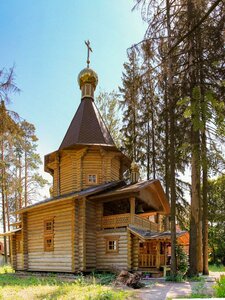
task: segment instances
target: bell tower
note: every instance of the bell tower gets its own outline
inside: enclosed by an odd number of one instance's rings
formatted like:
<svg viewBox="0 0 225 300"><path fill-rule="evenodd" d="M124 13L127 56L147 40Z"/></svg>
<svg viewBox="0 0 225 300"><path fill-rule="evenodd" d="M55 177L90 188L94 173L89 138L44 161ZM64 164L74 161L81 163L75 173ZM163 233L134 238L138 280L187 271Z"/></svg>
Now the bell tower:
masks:
<svg viewBox="0 0 225 300"><path fill-rule="evenodd" d="M70 124L58 150L45 156L45 171L49 172L53 177L53 197L63 195L88 188L95 185L100 185L109 182L122 180L124 171L130 167L130 161L116 146L106 125L103 120L99 111L95 105L94 100L94 94L98 81L98 77L95 71L89 68L90 60L90 51L92 52L89 41L85 42L88 48L87 63L87 67L82 70L78 76L78 83L81 90L81 102Z"/></svg>

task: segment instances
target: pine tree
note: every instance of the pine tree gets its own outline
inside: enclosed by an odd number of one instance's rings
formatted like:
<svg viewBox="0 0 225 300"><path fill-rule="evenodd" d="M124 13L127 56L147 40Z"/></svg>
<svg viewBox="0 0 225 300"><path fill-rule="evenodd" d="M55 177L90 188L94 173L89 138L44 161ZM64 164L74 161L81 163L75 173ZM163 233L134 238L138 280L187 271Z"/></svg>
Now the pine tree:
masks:
<svg viewBox="0 0 225 300"><path fill-rule="evenodd" d="M137 162L141 160L141 147L138 146L140 142L138 133L140 129L139 119L140 107L140 96L139 92L140 86L140 69L138 63L138 58L135 51L131 51L128 55L128 63L125 63L124 66L125 72L123 72L122 82L123 86L118 89L122 95L122 99L120 102L122 108L123 118L123 125L121 131L124 137L123 144L122 146L126 149L127 154L132 160Z"/></svg>
<svg viewBox="0 0 225 300"><path fill-rule="evenodd" d="M103 119L106 124L113 139L115 143L118 148L121 147L121 138L122 138L120 130L120 117L119 100L119 96L117 92L115 91L108 93L104 91L101 91L97 97L95 99L96 104L101 113Z"/></svg>

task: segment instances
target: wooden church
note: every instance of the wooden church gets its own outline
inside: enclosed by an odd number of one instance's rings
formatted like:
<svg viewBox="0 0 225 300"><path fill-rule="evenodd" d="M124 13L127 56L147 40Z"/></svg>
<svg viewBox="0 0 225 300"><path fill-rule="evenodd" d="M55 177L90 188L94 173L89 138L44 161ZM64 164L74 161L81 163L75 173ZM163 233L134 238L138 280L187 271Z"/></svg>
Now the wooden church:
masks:
<svg viewBox="0 0 225 300"><path fill-rule="evenodd" d="M170 208L159 180L138 181L138 171L135 164L117 148L94 102L94 93L98 80L97 74L90 68L88 61L88 66L79 73L78 80L81 91L81 101L59 148L55 151L45 156L45 171L51 174L53 178L53 190L50 198L24 208L16 212L19 216L20 222L15 223L11 231L4 234L9 236L11 247L11 259L14 270L64 272L72 272L98 270L124 269L129 270L159 269L169 263L170 251L170 232L164 230L161 217L170 213ZM187 244L186 232L179 232L178 241L183 245ZM123 176L124 172L131 169L131 177L129 183L124 180Z"/></svg>

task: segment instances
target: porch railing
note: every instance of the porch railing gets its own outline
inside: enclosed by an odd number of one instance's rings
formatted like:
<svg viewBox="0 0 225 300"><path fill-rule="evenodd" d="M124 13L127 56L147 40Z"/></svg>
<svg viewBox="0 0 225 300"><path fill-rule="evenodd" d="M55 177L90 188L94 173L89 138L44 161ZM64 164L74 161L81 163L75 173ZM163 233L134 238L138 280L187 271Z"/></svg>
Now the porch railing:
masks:
<svg viewBox="0 0 225 300"><path fill-rule="evenodd" d="M116 228L128 226L130 224L131 224L140 228L158 232L160 230L159 225L148 220L140 217L136 215L134 215L134 218L131 218L131 214L129 213L125 213L127 214L119 214L107 216L103 216L102 219L102 227L103 229L110 228Z"/></svg>
<svg viewBox="0 0 225 300"><path fill-rule="evenodd" d="M103 216L102 219L102 227L103 229L108 228L115 228L128 226L129 223L130 225L130 213L125 213L127 214L119 214L107 216Z"/></svg>
<svg viewBox="0 0 225 300"><path fill-rule="evenodd" d="M146 219L140 217L136 215L134 217L134 225L135 225L142 228L149 230L158 232L159 230L159 224L152 222Z"/></svg>
<svg viewBox="0 0 225 300"><path fill-rule="evenodd" d="M139 267L147 268L148 267L157 267L164 266L165 264L165 256L163 255L158 256L158 258L156 254L139 254Z"/></svg>
<svg viewBox="0 0 225 300"><path fill-rule="evenodd" d="M156 267L156 255L148 254L140 254L139 257L139 267Z"/></svg>

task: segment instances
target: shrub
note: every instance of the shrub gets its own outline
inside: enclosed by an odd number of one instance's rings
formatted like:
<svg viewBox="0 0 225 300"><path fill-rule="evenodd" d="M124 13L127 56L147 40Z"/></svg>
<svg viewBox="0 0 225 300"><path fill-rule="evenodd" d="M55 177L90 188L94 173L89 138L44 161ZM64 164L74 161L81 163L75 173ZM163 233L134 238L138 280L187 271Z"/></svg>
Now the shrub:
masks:
<svg viewBox="0 0 225 300"><path fill-rule="evenodd" d="M225 275L221 275L219 280L217 282L215 286L214 287L214 288L216 292L216 296L219 297L225 297Z"/></svg>
<svg viewBox="0 0 225 300"><path fill-rule="evenodd" d="M177 267L178 269L178 275L179 275L183 277L186 273L188 269L188 257L186 253L184 251L182 246L178 244L176 246Z"/></svg>

